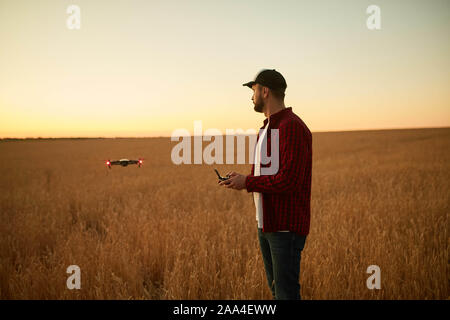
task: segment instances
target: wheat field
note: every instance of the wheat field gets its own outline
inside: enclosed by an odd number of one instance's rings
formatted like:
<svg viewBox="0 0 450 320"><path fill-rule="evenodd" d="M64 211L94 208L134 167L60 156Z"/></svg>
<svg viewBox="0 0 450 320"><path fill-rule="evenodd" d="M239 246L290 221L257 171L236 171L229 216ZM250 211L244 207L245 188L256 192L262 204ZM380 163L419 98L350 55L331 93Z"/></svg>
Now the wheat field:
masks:
<svg viewBox="0 0 450 320"><path fill-rule="evenodd" d="M0 299L271 299L257 240L254 205L251 193L218 187L213 167L224 173L230 170L248 174L251 165L174 165L171 161L171 150L176 143L167 138L136 139L50 139L0 141ZM311 228L301 260L301 293L303 299L449 299L448 234L450 163L450 128L313 133L313 152ZM142 169L135 166L106 168L104 159L145 157ZM78 265L81 270L81 290L69 290L66 286L68 265ZM368 265L379 265L381 272L381 289L369 290L366 285Z"/></svg>

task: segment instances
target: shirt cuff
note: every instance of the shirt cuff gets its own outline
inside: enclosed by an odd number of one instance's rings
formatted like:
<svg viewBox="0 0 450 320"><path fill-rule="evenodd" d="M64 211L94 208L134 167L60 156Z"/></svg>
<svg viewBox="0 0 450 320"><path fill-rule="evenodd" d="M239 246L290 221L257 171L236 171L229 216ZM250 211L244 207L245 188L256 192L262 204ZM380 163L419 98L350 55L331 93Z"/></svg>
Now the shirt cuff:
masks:
<svg viewBox="0 0 450 320"><path fill-rule="evenodd" d="M245 181L245 185L248 193L249 192L253 192L254 188L254 182L256 177L251 175L247 175Z"/></svg>

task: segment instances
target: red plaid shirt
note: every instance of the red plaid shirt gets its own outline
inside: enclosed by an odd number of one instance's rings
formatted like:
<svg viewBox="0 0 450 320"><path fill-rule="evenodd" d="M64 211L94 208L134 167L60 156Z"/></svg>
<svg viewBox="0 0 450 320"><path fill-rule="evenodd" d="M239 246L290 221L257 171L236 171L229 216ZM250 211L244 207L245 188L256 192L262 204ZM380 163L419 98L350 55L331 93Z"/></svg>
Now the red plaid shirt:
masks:
<svg viewBox="0 0 450 320"><path fill-rule="evenodd" d="M251 174L246 177L246 188L248 192L262 192L263 216L263 232L273 232L287 230L303 235L309 234L310 218L311 181L312 163L312 134L306 125L297 115L292 112L292 108L288 107L270 116L269 126L266 134L267 144L267 154L270 158L270 151L271 129L278 129L279 139L279 171L273 175L254 176L254 164L252 165ZM261 168L270 166L270 164L261 164ZM269 122L266 117L262 128Z"/></svg>

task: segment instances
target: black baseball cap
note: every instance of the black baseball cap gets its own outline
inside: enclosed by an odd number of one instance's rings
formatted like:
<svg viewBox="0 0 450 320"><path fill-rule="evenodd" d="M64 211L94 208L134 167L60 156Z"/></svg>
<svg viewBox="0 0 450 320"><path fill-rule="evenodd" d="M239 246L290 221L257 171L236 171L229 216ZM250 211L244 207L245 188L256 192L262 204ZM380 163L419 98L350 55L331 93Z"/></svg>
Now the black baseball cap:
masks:
<svg viewBox="0 0 450 320"><path fill-rule="evenodd" d="M264 69L256 76L255 80L243 84L243 86L247 86L250 88L257 83L273 90L284 92L287 87L286 81L283 76L279 72L274 69Z"/></svg>

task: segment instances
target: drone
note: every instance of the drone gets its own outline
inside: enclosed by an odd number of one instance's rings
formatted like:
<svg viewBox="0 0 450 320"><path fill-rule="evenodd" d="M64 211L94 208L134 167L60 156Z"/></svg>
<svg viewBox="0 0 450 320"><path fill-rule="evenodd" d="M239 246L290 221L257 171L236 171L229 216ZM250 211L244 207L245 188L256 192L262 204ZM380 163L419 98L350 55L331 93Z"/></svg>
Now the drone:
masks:
<svg viewBox="0 0 450 320"><path fill-rule="evenodd" d="M143 159L139 158L141 159L135 160L124 159L109 161L111 160L107 160L106 163L106 164L110 170L111 168L111 166L114 165L120 165L124 167L128 166L130 164L137 164L139 168L140 168L143 163Z"/></svg>

